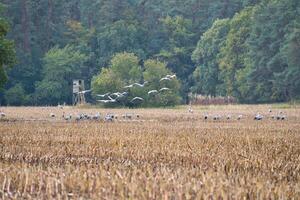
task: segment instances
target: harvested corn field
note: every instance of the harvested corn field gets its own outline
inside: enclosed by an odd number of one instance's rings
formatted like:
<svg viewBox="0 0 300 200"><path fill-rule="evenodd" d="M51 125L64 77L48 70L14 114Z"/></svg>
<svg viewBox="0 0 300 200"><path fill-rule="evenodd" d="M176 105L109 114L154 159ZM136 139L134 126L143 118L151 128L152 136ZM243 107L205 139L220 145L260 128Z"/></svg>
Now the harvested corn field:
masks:
<svg viewBox="0 0 300 200"><path fill-rule="evenodd" d="M100 199L300 199L300 108L296 106L279 107L263 105L257 106L236 106L201 106L193 107L193 112L189 112L187 106L174 109L113 109L109 110L93 108L89 109L46 107L23 107L19 108L7 107L0 108L4 114L0 123L0 199L66 199L71 198ZM91 116L99 112L99 119L75 120L78 113L86 113ZM107 122L104 117L108 114L115 118ZM253 120L257 113L264 117L260 120ZM66 119L62 116L72 115L72 119ZM285 119L277 119L279 115Z"/></svg>

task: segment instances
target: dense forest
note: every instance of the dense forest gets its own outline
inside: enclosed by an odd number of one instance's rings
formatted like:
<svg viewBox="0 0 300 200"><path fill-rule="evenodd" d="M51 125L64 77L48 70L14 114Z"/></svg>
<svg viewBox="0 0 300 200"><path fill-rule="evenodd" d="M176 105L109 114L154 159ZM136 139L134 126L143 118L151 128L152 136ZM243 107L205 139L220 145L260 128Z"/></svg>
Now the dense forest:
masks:
<svg viewBox="0 0 300 200"><path fill-rule="evenodd" d="M178 92L171 97L172 101L166 103L174 104L179 102L186 103L189 92L214 96L232 96L242 103L257 103L290 101L300 98L300 0L147 0L1 0L0 62L0 104L17 105L56 105L63 102L72 103L72 79L85 79L86 88L93 88L93 96L98 92L105 92L106 88L115 89L133 81L152 80L155 87L156 78L169 73L176 74L177 78L171 87ZM16 59L11 54L16 53Z"/></svg>

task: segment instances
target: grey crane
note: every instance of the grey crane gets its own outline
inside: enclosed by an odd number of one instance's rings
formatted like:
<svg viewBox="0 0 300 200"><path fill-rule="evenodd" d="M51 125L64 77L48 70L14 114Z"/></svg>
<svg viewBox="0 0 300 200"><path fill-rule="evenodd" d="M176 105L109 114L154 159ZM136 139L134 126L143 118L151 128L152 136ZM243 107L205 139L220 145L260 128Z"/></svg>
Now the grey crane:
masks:
<svg viewBox="0 0 300 200"><path fill-rule="evenodd" d="M255 115L254 120L258 120L259 121L263 119L263 116L258 113L258 114Z"/></svg>
<svg viewBox="0 0 300 200"><path fill-rule="evenodd" d="M241 120L243 117L243 115L238 115L237 120Z"/></svg>
<svg viewBox="0 0 300 200"><path fill-rule="evenodd" d="M2 118L6 117L6 114L2 111L0 111L0 117Z"/></svg>
<svg viewBox="0 0 300 200"><path fill-rule="evenodd" d="M64 120L69 121L72 119L72 114L66 115L63 111L63 116L62 116Z"/></svg>

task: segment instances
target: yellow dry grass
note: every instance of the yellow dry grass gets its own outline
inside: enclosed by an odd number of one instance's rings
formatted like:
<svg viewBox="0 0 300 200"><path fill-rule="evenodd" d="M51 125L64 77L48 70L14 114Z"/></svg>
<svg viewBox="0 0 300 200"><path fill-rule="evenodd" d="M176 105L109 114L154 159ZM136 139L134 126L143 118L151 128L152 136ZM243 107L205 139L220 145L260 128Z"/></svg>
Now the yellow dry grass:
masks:
<svg viewBox="0 0 300 200"><path fill-rule="evenodd" d="M0 199L75 199L80 198L91 199L300 199L300 108L296 106L281 109L289 118L285 121L275 121L267 118L262 121L253 121L253 116L257 111L265 116L269 116L267 105L252 106L221 106L195 107L193 114L187 112L187 107L182 107L175 109L147 109L129 110L121 109L111 110L66 108L62 110L58 108L35 108L31 107L14 108L10 107L2 108L10 121L3 120L0 125ZM64 112L69 113L85 112L94 113L98 111L102 113L112 112L120 115L129 112L139 113L142 117L140 121L106 123L104 122L65 122L58 117L54 119L49 118L50 111L59 116ZM237 116L242 113L244 117L241 121L220 119L220 121L203 120L203 113ZM273 113L279 112L280 108L274 106Z"/></svg>

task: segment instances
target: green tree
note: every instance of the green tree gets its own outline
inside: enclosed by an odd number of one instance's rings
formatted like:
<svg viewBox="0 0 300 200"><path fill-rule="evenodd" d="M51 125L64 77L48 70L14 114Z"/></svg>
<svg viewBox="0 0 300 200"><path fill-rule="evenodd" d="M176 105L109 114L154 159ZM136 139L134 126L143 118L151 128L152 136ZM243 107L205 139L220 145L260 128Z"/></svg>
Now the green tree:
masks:
<svg viewBox="0 0 300 200"><path fill-rule="evenodd" d="M281 55L281 59L285 61L286 66L282 72L278 72L274 74L275 81L274 82L274 92L278 97L278 94L282 94L284 99L287 100L300 99L300 43L300 18L296 19L288 29L284 43L285 44L280 50Z"/></svg>
<svg viewBox="0 0 300 200"><path fill-rule="evenodd" d="M157 60L154 60L150 59L145 61L144 65L145 69L144 73L143 71L144 80L148 82L150 84L147 84L146 91L154 90L158 90L159 91L160 89L165 87L170 89L169 91L161 92L157 94L151 95L146 94L145 98L147 99L147 104L150 106L173 106L178 104L181 102L181 98L179 93L181 85L180 84L179 79L175 78L169 81L161 81L159 80L167 75L171 75L172 73L167 67L166 63L161 62Z"/></svg>
<svg viewBox="0 0 300 200"><path fill-rule="evenodd" d="M45 76L43 59L49 50L55 46L64 47L71 44L73 49L89 57L80 67L80 76L89 84L93 76L99 72L99 66L109 66L112 58L115 54L125 51L135 53L139 58L139 64L142 70L144 61L151 58L157 58L166 63L168 69L177 75L182 85L180 94L185 101L191 85L195 91L207 94L235 95L240 101L248 102L287 101L297 96L297 81L289 82L297 79L297 65L293 64L297 53L291 53L291 49L297 49L294 43L297 34L294 28L299 14L299 0L293 0L280 1L276 0L170 0L166 1L152 0L91 0L87 1L77 0L1 0L6 8L3 14L11 26L11 31L7 33L6 37L15 42L18 63L12 68L1 68L2 77L0 83L4 81L3 70L8 75L9 79L3 90L8 90L20 83L27 96L35 96L38 82L42 82ZM207 60L200 59L192 61L191 54L195 49L200 37L211 28L216 20L230 18L230 33L223 41L221 37L217 40L203 42L203 48L209 50L210 44L216 47L211 59L204 55ZM248 5L253 7L252 13L247 19ZM32 105L37 100L44 103L41 99L29 98ZM218 47L219 43L224 49L220 55ZM3 103L3 93L0 94ZM72 94L68 93L69 100Z"/></svg>
<svg viewBox="0 0 300 200"><path fill-rule="evenodd" d="M101 94L109 92L111 93L118 92L125 92L124 86L134 83L140 82L142 79L142 70L140 65L139 67L139 58L132 53L128 53L124 52L125 53L117 53L111 60L109 67L103 68L98 76L94 76L92 80L92 84L93 94ZM140 94L141 90L134 88L127 91L129 94L128 99L132 98L136 96L141 96ZM122 99L122 104L124 105L129 103L124 99Z"/></svg>
<svg viewBox="0 0 300 200"><path fill-rule="evenodd" d="M194 70L194 66L191 60L191 55L194 47L193 44L193 39L194 35L192 31L192 21L181 16L177 16L173 17L168 16L165 18L161 19L164 29L166 36L167 34L168 41L167 45L163 48L157 56L167 63L168 68L172 70L180 79L183 83L181 95L187 95L189 88L189 80L190 76Z"/></svg>
<svg viewBox="0 0 300 200"><path fill-rule="evenodd" d="M167 68L165 63L160 62L156 60L146 60L144 63L144 72L142 72L142 68L140 65L138 57L132 53L128 53L118 53L112 58L110 66L102 69L99 75L95 76L92 81L92 86L94 98L98 94L121 92L127 92L126 98L122 98L117 104L111 104L114 105L120 105L133 106L130 100L135 97L141 97L145 100L142 105L145 106L169 106L178 104L180 101L180 97L178 93L180 89L180 84L176 77L170 81L160 82L161 78L168 74L172 74L170 70ZM148 91L153 90L158 90L163 87L167 87L171 90L151 95L148 95ZM124 88L124 86L134 83L145 83L145 87L140 87Z"/></svg>
<svg viewBox="0 0 300 200"><path fill-rule="evenodd" d="M247 67L246 62L249 57L249 46L247 40L250 34L251 28L252 7L248 7L243 10L239 13L234 16L230 22L230 29L226 38L225 43L221 50L218 60L221 72L220 71L220 75L224 82L224 88L226 88L226 94L237 98L242 101L244 96L243 94L247 94L247 91L242 91L239 89L247 89L241 86L247 84L245 77L247 77Z"/></svg>
<svg viewBox="0 0 300 200"><path fill-rule="evenodd" d="M8 31L9 31L8 24L1 16L0 19L0 89L2 89L7 80L7 75L6 73L7 67L10 67L14 65L16 61L14 45L14 42L6 38ZM2 5L0 2L0 10L2 9Z"/></svg>
<svg viewBox="0 0 300 200"><path fill-rule="evenodd" d="M126 53L119 53L114 56L111 61L111 70L127 84L140 81L141 79L141 68L139 65L139 60L137 56L136 56L132 53L128 53L124 52Z"/></svg>
<svg viewBox="0 0 300 200"><path fill-rule="evenodd" d="M16 84L16 85L5 92L5 98L7 102L8 105L13 106L17 106L26 105L28 102L28 96L26 96L25 91L22 86L21 84Z"/></svg>
<svg viewBox="0 0 300 200"><path fill-rule="evenodd" d="M192 60L196 63L197 67L193 74L194 82L194 86L191 91L202 94L215 96L218 95L224 95L224 91L221 90L220 85L224 82L220 78L220 73L218 60L218 56L220 52L220 49L224 46L225 42L229 29L230 19L224 19L220 20L216 20L210 29L204 33L197 45L197 46L192 55Z"/></svg>
<svg viewBox="0 0 300 200"><path fill-rule="evenodd" d="M106 66L109 62L111 58L114 54L126 51L128 52L132 52L138 55L139 57L144 58L146 57L146 53L144 50L144 45L146 42L146 37L143 36L145 32L142 26L136 21L130 21L120 20L110 24L106 25L98 32L96 37L97 39L97 45L98 47L95 53L98 58L97 61L98 66Z"/></svg>
<svg viewBox="0 0 300 200"><path fill-rule="evenodd" d="M297 34L296 21L299 21L299 14L300 2L296 0L289 0L287 1L264 1L255 8L253 15L253 20L252 29L249 40L251 63L250 61L251 69L248 82L251 89L251 97L250 101L255 102L286 101L292 98L294 92L290 93L290 89L295 87L294 83L298 84L296 80L292 85L288 80L294 80L298 78L289 76L294 73L297 77L297 73L294 70L297 65L291 64L294 56L291 57L290 50L294 48L291 45L290 41L296 41L293 35ZM297 41L294 46L297 47Z"/></svg>
<svg viewBox="0 0 300 200"><path fill-rule="evenodd" d="M79 51L74 49L74 47L68 45L63 48L55 47L48 51L45 56L43 60L44 64L43 72L44 76L42 81L38 82L36 86L36 94L35 92L36 99L39 103L48 104L54 105L60 102L72 103L71 102L72 79L76 79L81 78L82 71L81 73L82 66L87 59L87 57Z"/></svg>

